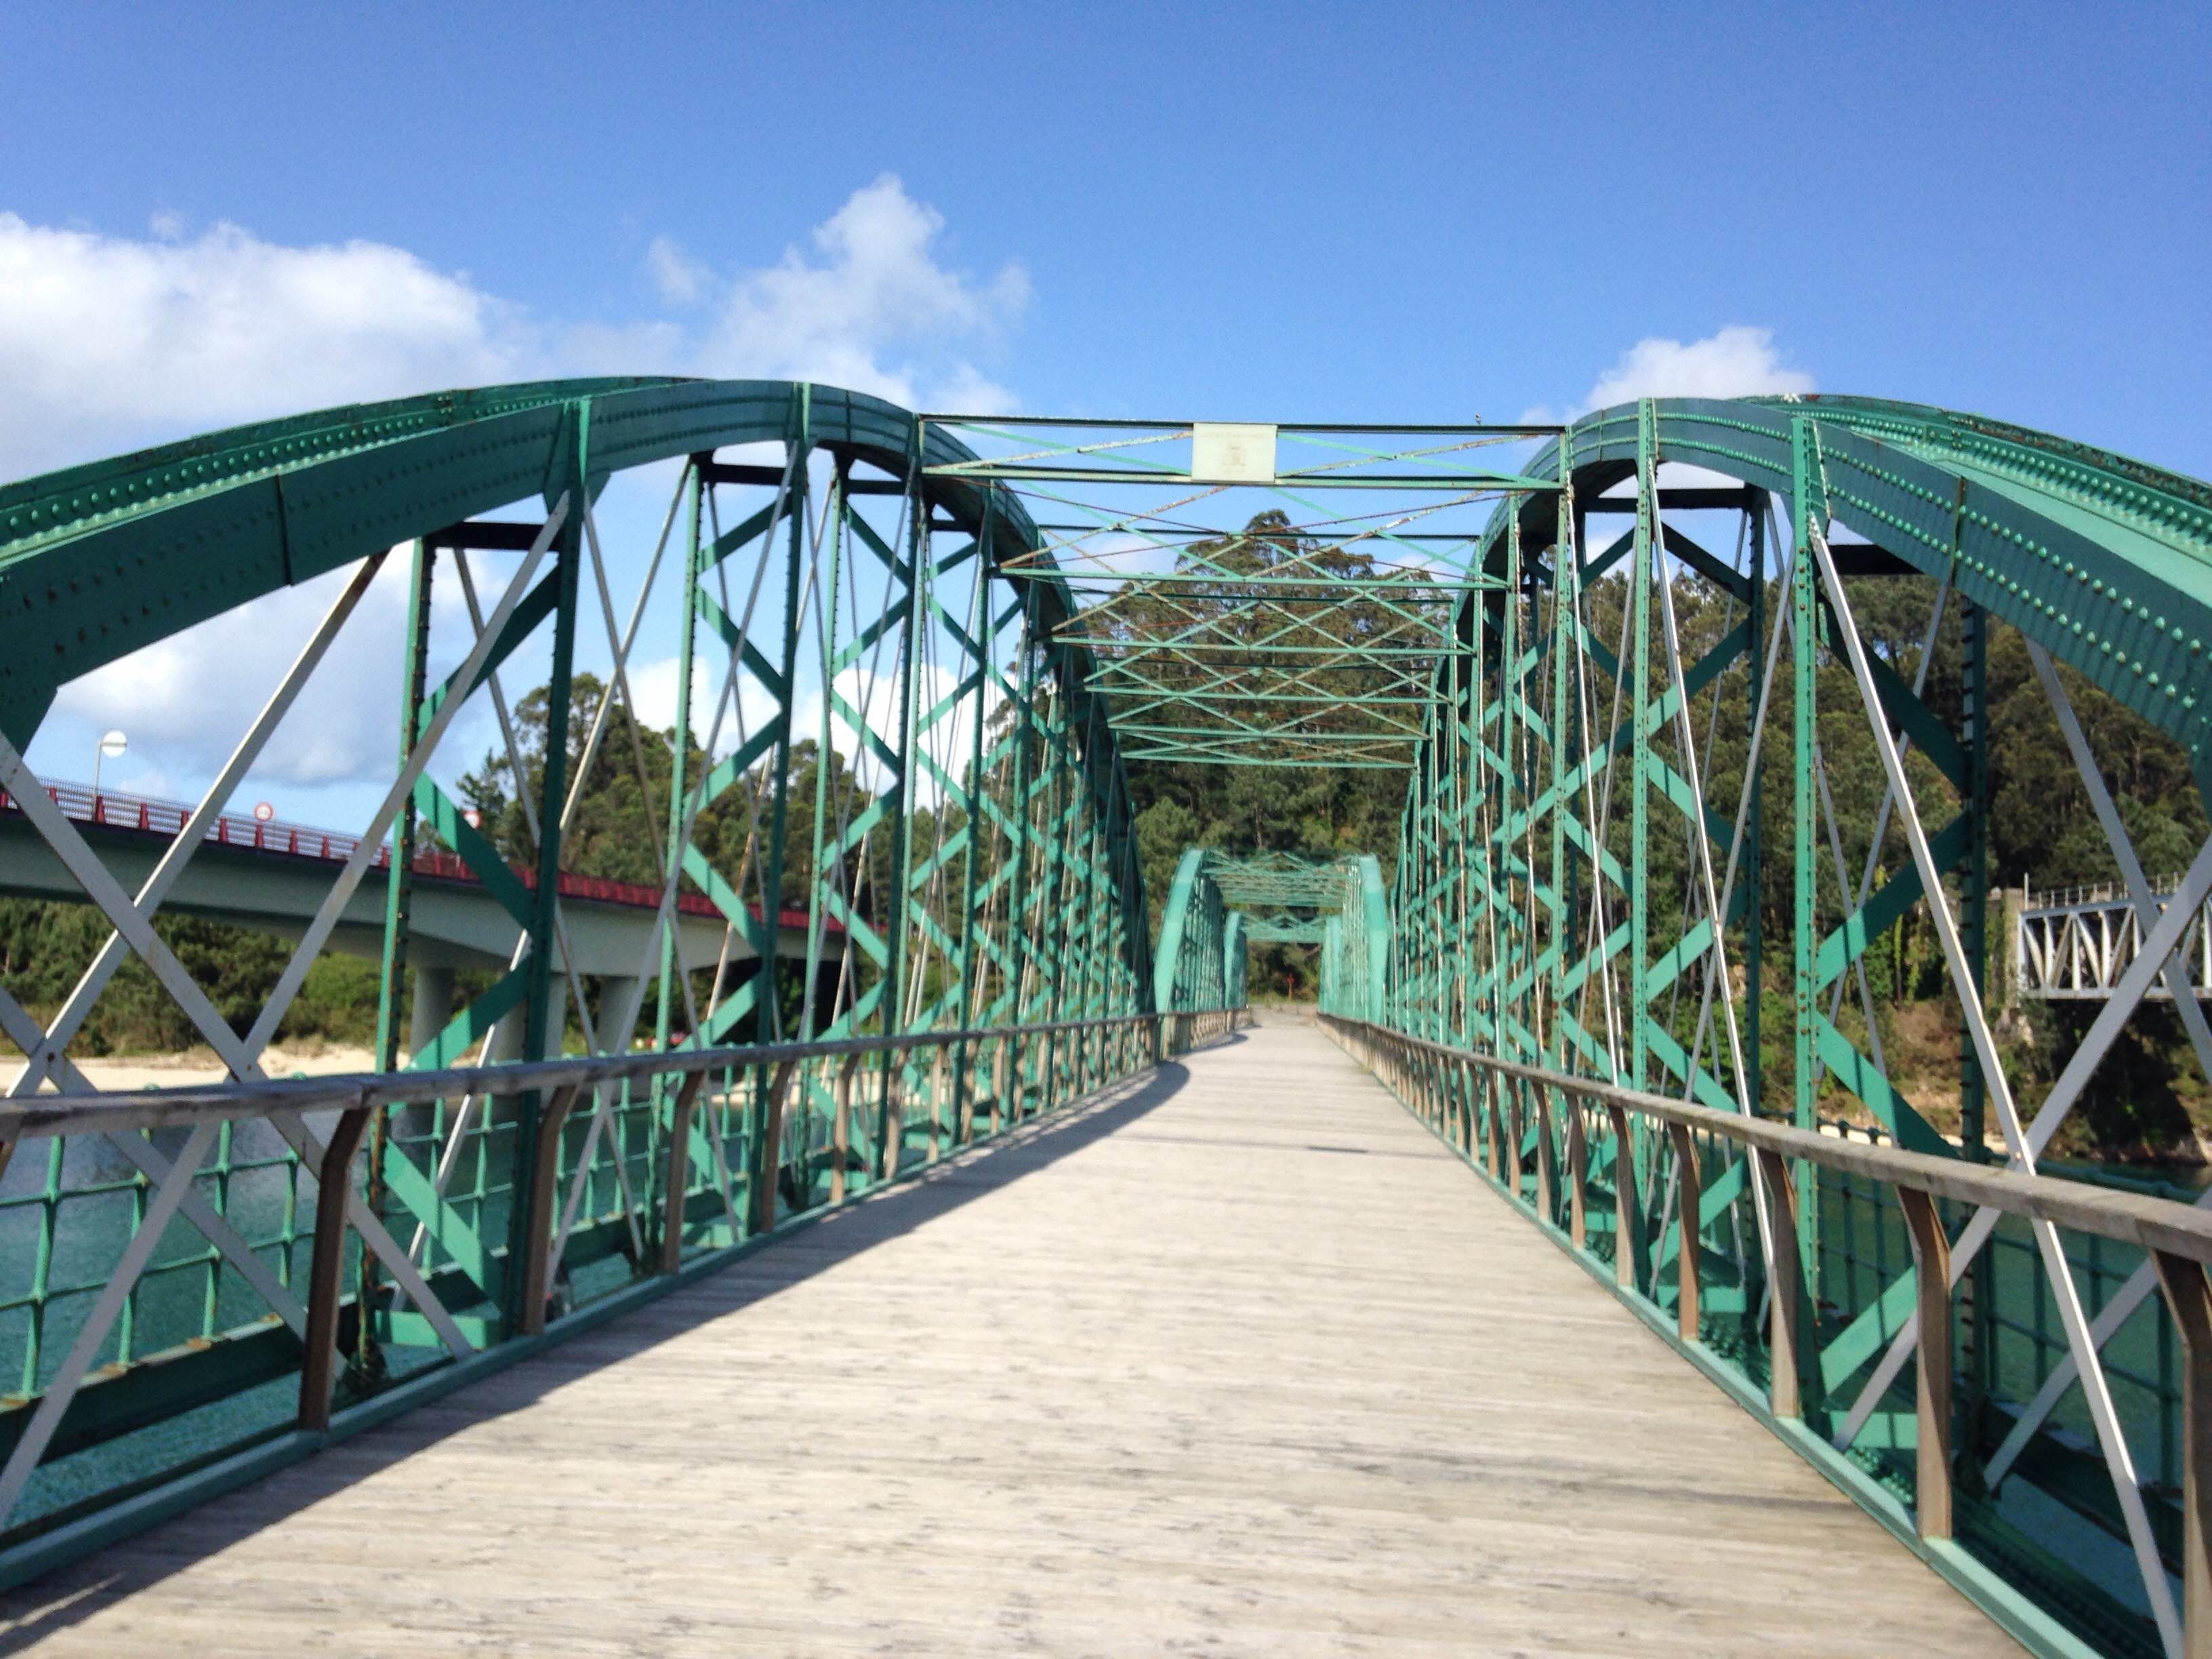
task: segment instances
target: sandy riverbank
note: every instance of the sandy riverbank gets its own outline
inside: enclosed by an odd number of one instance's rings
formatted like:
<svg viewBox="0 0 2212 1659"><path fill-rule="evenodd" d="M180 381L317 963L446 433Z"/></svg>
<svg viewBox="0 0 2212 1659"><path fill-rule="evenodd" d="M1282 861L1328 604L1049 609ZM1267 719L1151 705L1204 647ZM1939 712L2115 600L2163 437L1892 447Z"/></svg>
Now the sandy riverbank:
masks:
<svg viewBox="0 0 2212 1659"><path fill-rule="evenodd" d="M153 1087L171 1088L222 1083L228 1075L211 1049L198 1047L181 1053L85 1059L76 1064L93 1086L104 1092ZM273 1047L264 1053L264 1067L269 1076L281 1078L296 1074L318 1075L374 1071L374 1055L366 1047L319 1044L300 1048ZM21 1075L21 1066L10 1068L9 1081Z"/></svg>

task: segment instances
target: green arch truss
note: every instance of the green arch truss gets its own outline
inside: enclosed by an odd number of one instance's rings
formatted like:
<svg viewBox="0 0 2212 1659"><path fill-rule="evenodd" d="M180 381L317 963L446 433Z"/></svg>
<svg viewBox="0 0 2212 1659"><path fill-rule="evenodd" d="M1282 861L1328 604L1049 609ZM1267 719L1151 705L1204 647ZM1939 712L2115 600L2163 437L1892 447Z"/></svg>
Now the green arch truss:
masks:
<svg viewBox="0 0 2212 1659"><path fill-rule="evenodd" d="M1153 979L1163 990L1162 1012L1246 1005L1249 945L1271 942L1321 946L1320 1000L1324 1011L1364 1018L1380 1011L1387 929L1380 865L1371 854L1326 857L1283 853L1232 854L1210 848L1188 848L1183 854L1167 898ZM1210 1002L1218 991L1226 1002Z"/></svg>
<svg viewBox="0 0 2212 1659"><path fill-rule="evenodd" d="M604 1053L1024 1025L1146 1012L1154 1003L1146 906L1121 758L1082 643L1062 636L1072 603L1023 507L996 483L940 474L970 456L943 428L872 397L805 383L604 378L491 387L331 410L234 428L0 488L0 776L9 834L76 878L114 931L62 1009L39 1018L0 989L0 1031L27 1059L15 1092L92 1090L69 1049L125 960L137 955L235 1078L254 1079L319 953L345 949L377 963L381 1070L538 1058L577 1045ZM813 1067L769 1117L767 1077L734 1072L687 1118L652 1091L606 1088L566 1120L554 1215L530 1214L529 1152L544 1103L532 1091L380 1115L368 1142L363 1294L379 1310L354 1359L363 1388L392 1350L470 1352L520 1328L521 1244L555 1228L554 1272L606 1274L639 1261L669 1199L688 1230L677 1251L732 1245L787 1214L863 1188L970 1124L969 1096L988 1091L990 1121L1095 1073L1097 1044L1031 1045L1007 1077L976 1047L846 1075ZM364 644L349 621L378 575L406 580L389 792L334 856L254 868L313 890L268 928L292 943L266 1005L228 1020L154 930L230 798L313 676ZM136 842L66 812L26 762L62 686L143 647L319 578L334 599L277 689L239 688L240 744L199 805ZM54 1447L71 1450L196 1404L206 1373L260 1381L296 1363L296 1303L270 1263L304 1248L295 1206L224 1197L312 1178L321 1142L297 1125L278 1141L210 1163L211 1197L184 1207L202 1254L161 1271L204 1276L207 1295L146 1301L92 1417L73 1407ZM66 1351L40 1333L70 1329L94 1291L40 1269L0 1291L1 1392L0 1462ZM0 1231L45 1262L100 1257L86 1163L56 1140L43 1173L18 1162L0 1196ZM467 809L444 739L465 708L478 713L508 779L503 827ZM673 728L645 728L628 694L641 618L657 622L677 651ZM657 542L601 507L618 474L661 524ZM579 640L604 638L611 666L595 700L578 675ZM448 938L424 919L459 893L477 919ZM544 691L534 756L515 737L535 688ZM146 1354L210 1344L179 1364L142 1369ZM125 1136L141 1170L166 1169L150 1142ZM904 1133L921 1098L931 1101L927 1137Z"/></svg>
<svg viewBox="0 0 2212 1659"><path fill-rule="evenodd" d="M2102 1061L2149 991L2167 989L2197 1064L2212 1081L2212 1034L2171 950L2212 888L2212 846L2166 896L2152 893L2073 705L2085 682L2123 703L2185 750L2203 789L2212 707L2212 487L2104 451L1973 416L1896 402L1826 398L1645 400L1584 416L1525 465L1547 489L1506 491L1489 522L1412 769L1389 899L1381 1018L1400 1030L1546 1067L1811 1126L1844 1115L1915 1152L2034 1164L2087 1088L2115 1086ZM2165 1312L2142 1260L2068 1266L2027 1236L1959 1237L1953 1270L1965 1279L1958 1403L1962 1491L2033 1486L2040 1504L1972 1497L1945 1571L2036 1639L2152 1652L2177 1629L2167 1576L2141 1564L2178 1559L2177 1455L2158 1425L2180 1399ZM1990 925L1990 651L2012 629L2048 698L2149 945L2031 1111L2006 1078L1998 1032L2006 960ZM1806 1318L1806 1446L1878 1511L1911 1468L1913 1279L1898 1216L1869 1194L1826 1188L1798 1214L1796 1239L1816 1304ZM1885 1056L1868 958L1910 915L1938 945L1961 1054L1958 1125L1941 1127ZM1697 1218L1708 1275L1699 1341L1755 1400L1769 1359L1758 1315L1768 1273L1745 1167L1708 1170ZM1594 1200L1587 1252L1653 1307L1671 1307L1683 1219L1668 1208L1674 1148L1637 1140L1645 1204L1618 1233L1607 1196ZM1471 1150L1499 1135L1558 1217L1574 1117L1510 1086L1474 1093L1457 1122ZM1832 777L1822 738L1855 728L1880 762L1871 776ZM1928 640L1955 638L1960 684L1940 700L1917 678ZM1902 592L1917 609L1902 644L1863 623L1880 601L1894 635ZM1329 945L1339 987L1357 980L1356 940ZM1771 888L1787 896L1784 938L1751 900ZM1606 1152L1589 1170L1597 1190L1618 1185ZM1678 486L1661 466L1701 469Z"/></svg>

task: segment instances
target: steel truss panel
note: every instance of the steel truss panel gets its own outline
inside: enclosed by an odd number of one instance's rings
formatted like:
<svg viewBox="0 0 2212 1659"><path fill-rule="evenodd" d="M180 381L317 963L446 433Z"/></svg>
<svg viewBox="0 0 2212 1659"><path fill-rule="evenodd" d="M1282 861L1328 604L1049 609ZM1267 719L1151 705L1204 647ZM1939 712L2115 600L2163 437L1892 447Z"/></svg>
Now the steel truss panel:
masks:
<svg viewBox="0 0 2212 1659"><path fill-rule="evenodd" d="M2212 1037L2197 1008L2212 857L2161 891L2144 879L2051 662L2062 660L2203 756L2212 489L2042 434L1911 405L1824 398L1647 401L1590 415L1521 466L1550 491L1504 490L1466 570L1453 649L1431 671L1381 939L1389 962L1375 1014L1342 988L1352 936L1324 941L1325 1009L1502 1060L1820 1128L1838 1110L1916 1152L2033 1168L2142 996L2174 996L2210 1077ZM1525 1078L1436 1065L1407 1049L1401 1089L1445 1134L1653 1305L1684 1318L1684 1339L1765 1387L1780 1238L1808 1289L1793 1323L1803 1421L1875 1480L1912 1490L1911 1380L1918 1296L1903 1218L1832 1183L1783 1217L1746 1155L1621 1122L1613 1134ZM2181 1651L2179 1472L2157 1413L2179 1410L2180 1376L2140 1355L2172 1352L2149 1261L2082 1262L2042 1223L2000 1237L1987 1212L1948 1217L1942 1255L1959 1304L1957 1539L2072 1640L2119 1651ZM2102 999L2100 1018L2030 1122L2016 1109L1998 1057L1988 986L1988 640L1998 623L2022 629L2125 880L2112 893L2022 908L2013 922L2021 992ZM1960 1133L1938 1133L1888 1070L1868 955L1910 915L1929 920L1961 1013ZM1790 810L1786 1082L1759 1030L1767 990L1761 747L1788 764ZM1861 643L1853 586L1903 574L1932 577L1936 607L1917 659L1893 662ZM1838 799L1819 737L1830 720L1865 720L1884 765L1872 799ZM2117 1579L2004 1498L2004 1482L2031 1487L2135 1559ZM1926 668L1946 618L1964 641L1963 716L1941 715L1923 694ZM1723 688L1748 716L1724 794L1712 766ZM1706 550L1669 514L1733 514L1735 556ZM1690 463L1739 481L1724 489L1662 489L1661 465ZM1633 519L1628 532L1592 554L1583 528L1591 514ZM1838 817L1873 825L1864 866L1847 867ZM1941 781L1916 795L1910 750ZM1878 859L1893 830L1908 851L1901 866Z"/></svg>
<svg viewBox="0 0 2212 1659"><path fill-rule="evenodd" d="M387 1074L465 1075L457 1091L392 1094L332 1144L289 1110L174 1139L119 1130L104 1152L57 1134L24 1161L0 1138L0 1237L36 1257L27 1274L0 1273L0 1543L57 1521L70 1488L107 1496L159 1475L164 1426L193 1407L301 1370L301 1345L343 1344L337 1402L368 1403L428 1366L530 1335L567 1310L866 1190L1141 1062L1157 1042L1127 1018L1154 1006L1144 895L1121 751L1040 533L1002 483L951 473L973 453L890 404L806 384L619 380L498 388L274 421L0 489L0 584L26 648L0 655L0 789L115 929L65 1008L42 1024L0 990L0 1029L27 1056L12 1094L90 1091L69 1046L123 962L139 957L240 1083L251 1081L316 956L363 893L380 892L378 1060ZM267 1004L239 1037L153 927L178 876L315 672L352 647L344 624L380 568L406 582L407 627L392 787L343 857ZM121 887L21 758L60 685L167 634L348 565L357 573L141 891ZM627 970L578 947L573 862L595 801L623 803L619 836L647 863L658 906ZM609 1060L793 1042L873 1044L817 1065L722 1064L709 1075L638 1071L563 1090L507 1079L579 1042ZM412 926L423 879L465 872L513 932L464 995L449 948ZM610 549L598 507L610 476L668 459L678 467L657 544ZM488 719L514 821L478 824L440 746L465 708ZM674 731L647 730L634 706L632 653L655 610L672 612L680 641ZM1042 1036L913 1045L915 1035L1019 1024ZM611 662L596 698L572 696L586 640ZM302 1288L311 1250L339 1277L320 1302ZM544 689L540 748L526 750L523 693ZM324 1217L356 1147L366 1178ZM718 919L720 951L699 958L700 910Z"/></svg>

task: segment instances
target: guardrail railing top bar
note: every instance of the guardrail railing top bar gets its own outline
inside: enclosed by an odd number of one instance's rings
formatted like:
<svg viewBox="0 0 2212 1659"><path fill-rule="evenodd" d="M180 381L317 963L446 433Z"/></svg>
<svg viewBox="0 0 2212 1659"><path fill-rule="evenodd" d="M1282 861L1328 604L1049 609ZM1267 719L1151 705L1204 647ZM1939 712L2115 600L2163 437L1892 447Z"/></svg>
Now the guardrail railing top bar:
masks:
<svg viewBox="0 0 2212 1659"><path fill-rule="evenodd" d="M1322 1014L1324 1022L1371 1033L1386 1042L1628 1110L1680 1127L1926 1194L2038 1219L2212 1265L2212 1212L2166 1199L1909 1151L1890 1145L1851 1142L1768 1119L1743 1115L1526 1065L1390 1030L1388 1027Z"/></svg>
<svg viewBox="0 0 2212 1659"><path fill-rule="evenodd" d="M1988 1559L1980 1534L1954 1524L1955 1468L1964 1459L1978 1504L2012 1466L2008 1449L1981 1462L1980 1428L1954 1408L1960 1372L1952 1306L1957 1283L2001 1216L2025 1218L2047 1256L2065 1260L2057 1228L2142 1249L2172 1323L2179 1358L2179 1516L2171 1537L2136 1553L2159 1644L2172 1659L2212 1655L2212 1213L2166 1198L1821 1134L1809 1128L1665 1097L1324 1013L1320 1022L1420 1120L1472 1163L1594 1272L1601 1225L1590 1212L1593 1180L1611 1184L1610 1261L1615 1293L1805 1456L2036 1652L2112 1651L2052 1621L2048 1607L2022 1595L2019 1559L2001 1551ZM1817 1212L1826 1188L1807 1165L1889 1189L1901 1214L1913 1264L1910 1300L1894 1311L1912 1320L1913 1402L1888 1446L1910 1452L1911 1515L1878 1476L1853 1461L1856 1419L1831 1443L1834 1411L1825 1351L1807 1346L1820 1321L1797 1218ZM1728 1190L1708 1183L1700 1139L1742 1147L1747 1165L1735 1192L1756 1191L1759 1257L1740 1261L1741 1312L1765 1328L1765 1372L1710 1344L1702 1311L1710 1223L1705 1199ZM1661 1264L1666 1242L1674 1247L1674 1330L1667 1330ZM1631 1115L1665 1127L1647 1158L1638 1153ZM2115 1493L2140 1498L2140 1478L2130 1462L2115 1478ZM1523 1194L1532 1104L1536 1170L1533 1198ZM1553 1149L1554 1109L1565 1108L1565 1156ZM1956 1233L1939 1200L1971 1209ZM1646 1236L1647 1199L1659 1206L1659 1234ZM1763 1308L1753 1295L1753 1265L1764 1267ZM2033 1433L2033 1405L2011 1433ZM1570 1206L1565 1229L1554 1221L1555 1201ZM1591 1132L1589 1107L1607 1121ZM1601 1149L1610 1173L1595 1171Z"/></svg>
<svg viewBox="0 0 2212 1659"><path fill-rule="evenodd" d="M1139 1013L1013 1026L968 1028L796 1042L669 1050L383 1073L356 1073L86 1095L42 1095L0 1100L0 1142L56 1135L100 1133L260 1117L276 1113L373 1108L467 1095L506 1096L532 1091L591 1087L647 1077L680 1076L830 1057L1035 1036L1238 1012L1224 1008Z"/></svg>

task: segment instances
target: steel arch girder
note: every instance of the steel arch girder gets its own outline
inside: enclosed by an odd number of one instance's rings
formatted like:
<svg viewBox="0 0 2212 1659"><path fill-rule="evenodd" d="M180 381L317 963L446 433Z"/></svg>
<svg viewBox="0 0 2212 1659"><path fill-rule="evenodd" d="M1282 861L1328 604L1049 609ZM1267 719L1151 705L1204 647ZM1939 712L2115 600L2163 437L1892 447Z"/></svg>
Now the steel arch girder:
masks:
<svg viewBox="0 0 2212 1659"><path fill-rule="evenodd" d="M1790 426L1800 416L1814 422L1831 516L1932 578L1949 574L1960 595L2031 637L2198 756L2201 782L2212 742L2212 485L2053 435L1929 406L1860 397L1656 400L1658 458L1697 465L1786 497L1791 494ZM1565 449L1577 498L1591 497L1634 472L1638 407L1632 403L1587 415L1529 469L1556 478ZM1501 548L1508 509L1502 506L1485 533L1485 563ZM1547 495L1518 505L1525 526L1557 511Z"/></svg>

